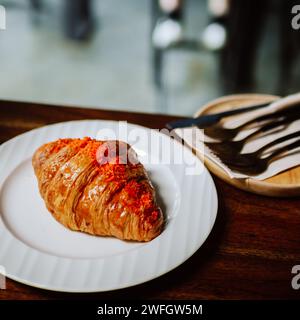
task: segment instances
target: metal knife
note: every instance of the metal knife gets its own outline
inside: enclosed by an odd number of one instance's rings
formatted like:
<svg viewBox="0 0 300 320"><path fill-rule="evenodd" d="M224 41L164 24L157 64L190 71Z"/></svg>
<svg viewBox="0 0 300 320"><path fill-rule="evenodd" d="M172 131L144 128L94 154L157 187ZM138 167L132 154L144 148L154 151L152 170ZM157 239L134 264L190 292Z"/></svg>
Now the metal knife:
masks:
<svg viewBox="0 0 300 320"><path fill-rule="evenodd" d="M218 122L223 118L226 117L243 113L251 111L265 107L270 105L271 101L267 103L259 104L243 108L235 109L223 112L212 114L205 115L194 118L182 119L173 121L166 124L166 128L170 130L177 128L181 128L193 126L197 126L199 128L205 128L217 123Z"/></svg>

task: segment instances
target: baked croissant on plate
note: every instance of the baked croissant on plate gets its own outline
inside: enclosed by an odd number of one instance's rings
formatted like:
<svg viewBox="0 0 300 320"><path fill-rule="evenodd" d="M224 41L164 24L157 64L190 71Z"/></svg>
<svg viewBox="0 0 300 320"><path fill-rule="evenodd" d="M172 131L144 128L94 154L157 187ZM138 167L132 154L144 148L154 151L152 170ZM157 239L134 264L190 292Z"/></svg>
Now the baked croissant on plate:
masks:
<svg viewBox="0 0 300 320"><path fill-rule="evenodd" d="M112 236L123 240L150 241L161 233L164 222L163 214L156 201L154 189L142 164L138 161L135 153L127 143L119 141L99 141L88 138L82 139L61 139L41 146L35 153L32 160L34 170L37 177L40 192L48 209L57 221L72 230L80 231L99 236Z"/></svg>

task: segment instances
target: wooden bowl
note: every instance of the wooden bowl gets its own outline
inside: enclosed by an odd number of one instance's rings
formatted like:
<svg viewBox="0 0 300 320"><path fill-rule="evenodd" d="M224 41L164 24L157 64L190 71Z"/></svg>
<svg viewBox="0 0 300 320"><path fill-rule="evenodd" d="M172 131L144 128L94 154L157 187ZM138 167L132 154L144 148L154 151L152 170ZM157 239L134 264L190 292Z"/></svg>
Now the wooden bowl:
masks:
<svg viewBox="0 0 300 320"><path fill-rule="evenodd" d="M283 197L293 197L300 196L300 166L293 168L262 181L250 178L248 179L233 179L229 177L225 171L206 157L204 159L205 164L210 171L224 181L240 189L254 193L268 196ZM197 112L195 116L224 111L245 106L251 104L255 104L262 103L274 100L279 97L276 96L261 94L241 94L237 95L231 95L222 97L211 102L205 105Z"/></svg>

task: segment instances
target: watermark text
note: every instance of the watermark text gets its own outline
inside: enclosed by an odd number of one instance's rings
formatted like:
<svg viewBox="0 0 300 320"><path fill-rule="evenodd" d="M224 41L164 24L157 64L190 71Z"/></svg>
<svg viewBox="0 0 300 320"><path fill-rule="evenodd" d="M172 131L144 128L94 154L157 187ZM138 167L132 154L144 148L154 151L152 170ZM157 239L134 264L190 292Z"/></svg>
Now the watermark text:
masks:
<svg viewBox="0 0 300 320"><path fill-rule="evenodd" d="M291 25L294 30L299 30L300 28L300 4L298 5L294 5L292 8L291 13L294 15L291 21Z"/></svg>
<svg viewBox="0 0 300 320"><path fill-rule="evenodd" d="M292 288L295 290L299 290L300 288L300 265L294 265L291 272L294 276L293 277L291 283Z"/></svg>
<svg viewBox="0 0 300 320"><path fill-rule="evenodd" d="M0 290L6 289L6 272L4 267L0 265Z"/></svg>
<svg viewBox="0 0 300 320"><path fill-rule="evenodd" d="M0 30L5 30L6 28L6 10L4 6L0 5Z"/></svg>

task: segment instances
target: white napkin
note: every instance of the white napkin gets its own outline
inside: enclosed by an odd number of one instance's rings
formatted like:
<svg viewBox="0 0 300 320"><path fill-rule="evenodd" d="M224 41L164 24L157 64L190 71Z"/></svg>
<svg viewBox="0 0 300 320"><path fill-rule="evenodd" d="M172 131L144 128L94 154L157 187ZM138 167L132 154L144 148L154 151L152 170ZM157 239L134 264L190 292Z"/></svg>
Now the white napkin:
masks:
<svg viewBox="0 0 300 320"><path fill-rule="evenodd" d="M216 141L204 135L204 131L194 127L189 127L191 128L175 129L175 133L190 147L195 150L198 155L203 157L203 154L212 161L216 163L220 167L232 178L241 179L245 179L250 177L257 180L264 180L286 170L300 165L300 147L291 151L286 153L284 157L270 163L266 171L258 175L250 176L236 172L230 169L204 145L203 141ZM234 128L246 122L251 119L261 115L273 112L287 107L296 103L300 103L300 92L274 102L265 108L254 111L229 118L222 124L227 128ZM241 152L242 153L248 153L253 152L270 142L280 137L300 130L300 119L287 126L284 130L247 142ZM234 140L239 140L251 133L254 129L249 130L244 130L237 135ZM281 145L289 144L295 140L289 140Z"/></svg>

